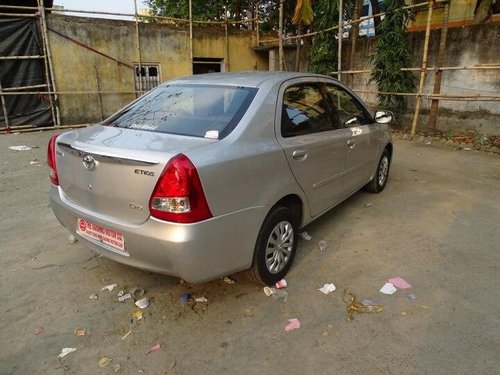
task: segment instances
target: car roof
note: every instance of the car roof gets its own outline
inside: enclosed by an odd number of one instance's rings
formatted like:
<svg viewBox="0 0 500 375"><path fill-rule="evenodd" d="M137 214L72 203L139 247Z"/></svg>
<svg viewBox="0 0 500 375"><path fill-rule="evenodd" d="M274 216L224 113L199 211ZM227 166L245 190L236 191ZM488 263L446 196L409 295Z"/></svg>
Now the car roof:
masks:
<svg viewBox="0 0 500 375"><path fill-rule="evenodd" d="M250 71L248 72L214 73L202 74L183 77L169 81L167 84L205 84L224 85L248 87L258 87L264 83L279 83L293 78L312 77L333 78L322 75L310 73L287 72L269 71Z"/></svg>

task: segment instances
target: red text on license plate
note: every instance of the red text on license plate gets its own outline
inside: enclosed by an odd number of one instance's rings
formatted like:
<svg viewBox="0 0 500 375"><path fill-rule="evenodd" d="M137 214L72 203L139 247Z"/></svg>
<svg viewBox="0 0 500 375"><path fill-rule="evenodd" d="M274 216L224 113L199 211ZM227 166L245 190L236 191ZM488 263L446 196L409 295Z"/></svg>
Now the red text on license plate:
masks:
<svg viewBox="0 0 500 375"><path fill-rule="evenodd" d="M93 239L117 249L124 251L124 239L122 234L118 232L104 227L79 218L77 226L77 233L89 238Z"/></svg>

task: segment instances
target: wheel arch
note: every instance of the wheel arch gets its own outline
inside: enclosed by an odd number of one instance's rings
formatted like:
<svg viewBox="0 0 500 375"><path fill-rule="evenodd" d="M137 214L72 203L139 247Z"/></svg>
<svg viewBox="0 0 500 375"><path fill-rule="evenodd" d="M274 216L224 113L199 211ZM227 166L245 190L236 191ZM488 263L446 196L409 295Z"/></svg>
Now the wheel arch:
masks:
<svg viewBox="0 0 500 375"><path fill-rule="evenodd" d="M387 143L384 149L387 149L389 153L389 160L392 161L393 151L393 147L392 143L388 142L390 143Z"/></svg>
<svg viewBox="0 0 500 375"><path fill-rule="evenodd" d="M299 220L299 228L301 228L304 221L304 204L301 197L296 194L288 194L276 202L273 206L270 211L271 211L276 207L286 207L290 209L295 213L297 213Z"/></svg>

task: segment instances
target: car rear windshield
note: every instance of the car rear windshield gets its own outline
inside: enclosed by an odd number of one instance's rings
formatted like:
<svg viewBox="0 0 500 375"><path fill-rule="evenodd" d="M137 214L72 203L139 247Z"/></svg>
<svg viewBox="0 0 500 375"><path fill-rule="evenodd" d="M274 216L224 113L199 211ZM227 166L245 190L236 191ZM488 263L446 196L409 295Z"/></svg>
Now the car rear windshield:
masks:
<svg viewBox="0 0 500 375"><path fill-rule="evenodd" d="M110 118L107 125L125 128L136 129L156 132L216 139L222 139L234 129L245 113L253 99L257 90L256 88L215 85L168 85L160 86L137 101L120 113Z"/></svg>

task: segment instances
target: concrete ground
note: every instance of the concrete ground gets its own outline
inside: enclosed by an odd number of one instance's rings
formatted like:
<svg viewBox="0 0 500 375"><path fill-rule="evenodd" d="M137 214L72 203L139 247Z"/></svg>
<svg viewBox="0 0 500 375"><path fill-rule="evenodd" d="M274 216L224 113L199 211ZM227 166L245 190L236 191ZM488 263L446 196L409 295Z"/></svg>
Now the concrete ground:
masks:
<svg viewBox="0 0 500 375"><path fill-rule="evenodd" d="M67 231L59 225L52 213L47 198L49 183L45 155L50 132L0 136L0 374L52 374L103 373L144 374L199 373L299 374L307 373L480 374L497 373L500 362L500 301L498 289L500 282L500 159L499 155L470 151L461 151L395 140L395 155L387 189L377 196L361 191L306 228L313 240L300 240L296 263L287 277L289 298L285 303L266 297L261 287L235 276L236 283L230 285L221 280L201 285L180 284L178 279L133 269L96 256L80 243L69 244ZM382 313L356 315L354 321L348 323L341 292L348 287L360 300L368 298L384 306ZM121 303L116 301L117 291L135 286L145 288L152 302L138 323L131 317L136 308L131 300ZM389 297L378 292L386 280L399 275L411 283L415 298L411 303L402 289ZM208 302L190 306L180 303L179 296L187 292L208 298ZM338 291L324 296L317 289L327 282L334 282ZM301 327L297 331L285 332L284 328L290 318L300 319ZM63 347L75 347L76 351L58 361L57 357ZM30 151L11 151L10 145L36 146ZM103 285L118 283L114 292L100 292ZM330 246L321 253L317 245L323 238ZM113 360L101 369L98 363L104 356ZM85 327L86 335L78 338L73 331ZM147 349L159 342L161 348L146 355ZM88 299L94 293L98 294L98 300ZM44 332L33 334L41 326Z"/></svg>

